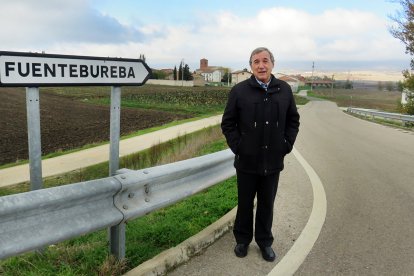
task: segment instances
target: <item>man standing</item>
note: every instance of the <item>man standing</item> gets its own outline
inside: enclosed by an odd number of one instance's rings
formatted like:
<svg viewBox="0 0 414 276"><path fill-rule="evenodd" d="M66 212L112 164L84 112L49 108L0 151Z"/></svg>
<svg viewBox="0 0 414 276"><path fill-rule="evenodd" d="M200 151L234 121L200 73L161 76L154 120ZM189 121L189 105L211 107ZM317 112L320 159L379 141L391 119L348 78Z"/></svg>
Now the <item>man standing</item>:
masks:
<svg viewBox="0 0 414 276"><path fill-rule="evenodd" d="M271 262L275 260L276 255L271 247L274 239L272 234L273 212L274 202L277 190L280 172L284 166L283 162L284 156L292 150L299 128L299 117L291 88L287 83L276 78L271 74L274 67L274 56L267 48L261 47L252 51L249 61L253 75L248 79L235 85L230 92L221 125L222 131L230 148L235 154L234 164L237 174L238 200L238 208L233 232L237 243L234 251L237 257L243 257L247 255L248 247L253 238L253 215L254 199L257 194L257 205L254 236L264 259Z"/></svg>

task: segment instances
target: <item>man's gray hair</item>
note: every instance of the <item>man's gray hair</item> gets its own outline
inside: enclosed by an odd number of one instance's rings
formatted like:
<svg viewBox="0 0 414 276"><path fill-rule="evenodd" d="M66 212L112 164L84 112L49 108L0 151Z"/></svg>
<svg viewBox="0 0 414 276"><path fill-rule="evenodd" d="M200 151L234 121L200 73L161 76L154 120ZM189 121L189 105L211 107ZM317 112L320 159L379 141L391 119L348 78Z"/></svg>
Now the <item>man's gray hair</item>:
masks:
<svg viewBox="0 0 414 276"><path fill-rule="evenodd" d="M255 55L264 51L268 52L269 53L272 64L274 64L274 57L272 53L268 48L264 47L259 47L255 49L254 49L251 54L250 56L249 63L251 67L252 63L252 59L253 55Z"/></svg>

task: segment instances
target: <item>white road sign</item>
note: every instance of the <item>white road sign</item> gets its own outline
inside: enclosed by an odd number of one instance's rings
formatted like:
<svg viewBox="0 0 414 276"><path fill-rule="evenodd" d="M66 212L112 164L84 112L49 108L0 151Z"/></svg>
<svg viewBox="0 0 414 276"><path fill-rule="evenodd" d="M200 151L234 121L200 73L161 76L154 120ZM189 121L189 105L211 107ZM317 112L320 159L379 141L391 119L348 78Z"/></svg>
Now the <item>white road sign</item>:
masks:
<svg viewBox="0 0 414 276"><path fill-rule="evenodd" d="M141 85L145 83L150 76L151 70L146 63L139 59L108 58L100 57L79 56L40 54L12 52L0 52L0 86L24 86L31 87L46 86L94 85L109 85L113 86L134 85Z"/></svg>

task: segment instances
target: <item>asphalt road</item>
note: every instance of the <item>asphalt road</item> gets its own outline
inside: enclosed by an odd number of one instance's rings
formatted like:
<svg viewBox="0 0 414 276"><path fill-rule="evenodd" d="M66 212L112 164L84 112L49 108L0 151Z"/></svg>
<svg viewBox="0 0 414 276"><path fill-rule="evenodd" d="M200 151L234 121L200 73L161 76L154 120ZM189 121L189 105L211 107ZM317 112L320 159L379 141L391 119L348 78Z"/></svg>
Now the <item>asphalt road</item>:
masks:
<svg viewBox="0 0 414 276"><path fill-rule="evenodd" d="M263 275L267 275L296 242L307 222L312 208L313 199L312 194L312 186L306 173L294 156L291 154L285 158L285 169L281 174L275 205L274 219L272 228L275 238L273 246L279 257L274 263L267 262L263 260L258 246L254 241L250 244L248 254L245 258L239 258L235 256L233 249L236 244L232 232L227 233L204 251L203 253L193 258L187 263L180 266L166 275L172 276L224 276L247 275L245 276ZM139 268L136 275L144 275L139 273Z"/></svg>
<svg viewBox="0 0 414 276"><path fill-rule="evenodd" d="M327 211L326 220L318 239L310 253L295 275L414 275L414 133L380 125L355 118L342 112L332 102L314 101L301 108L301 124L300 135L295 147L312 166L319 176L325 189L327 201Z"/></svg>
<svg viewBox="0 0 414 276"><path fill-rule="evenodd" d="M301 120L300 132L295 147L316 172L322 183L326 194L327 210L324 224L316 242L295 275L414 275L414 133L384 126L352 117L341 111L334 103L323 101L314 101L300 108ZM303 170L291 154L289 155L276 202L274 230L276 237L273 247L279 254L277 261L271 265L262 260L253 242L248 257L241 259L235 257L232 251L235 243L230 232L203 253L168 275L266 275L281 260L304 226L312 208L312 191L309 181L303 174Z"/></svg>

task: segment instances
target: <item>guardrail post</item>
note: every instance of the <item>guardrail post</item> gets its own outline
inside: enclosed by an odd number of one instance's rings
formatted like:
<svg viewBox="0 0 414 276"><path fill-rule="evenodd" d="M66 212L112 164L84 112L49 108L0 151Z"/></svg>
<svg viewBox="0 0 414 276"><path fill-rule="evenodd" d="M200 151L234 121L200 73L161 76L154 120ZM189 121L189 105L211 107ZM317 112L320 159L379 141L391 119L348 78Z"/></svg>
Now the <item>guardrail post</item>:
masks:
<svg viewBox="0 0 414 276"><path fill-rule="evenodd" d="M30 174L30 178L31 190L36 190L42 188L42 174L41 151L41 136L40 123L39 92L39 87L26 87L26 100L27 114L28 136L29 160Z"/></svg>
<svg viewBox="0 0 414 276"><path fill-rule="evenodd" d="M121 90L120 86L112 86L111 89L110 132L110 145L109 168L109 176L113 176L119 168L119 150L120 132L120 128ZM122 222L118 225L110 227L109 229L110 253L119 259L123 259L125 256L125 223Z"/></svg>

